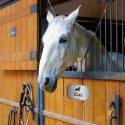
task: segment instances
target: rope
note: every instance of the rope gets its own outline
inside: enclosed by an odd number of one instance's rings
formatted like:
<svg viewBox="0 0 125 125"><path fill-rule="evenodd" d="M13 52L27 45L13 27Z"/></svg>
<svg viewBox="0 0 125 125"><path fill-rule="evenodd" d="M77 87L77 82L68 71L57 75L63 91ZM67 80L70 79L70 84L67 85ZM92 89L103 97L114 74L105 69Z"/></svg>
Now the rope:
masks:
<svg viewBox="0 0 125 125"><path fill-rule="evenodd" d="M15 125L15 121L16 113L17 113L16 109L12 109L9 114L8 121L8 125L12 125L12 117L13 119L13 125Z"/></svg>
<svg viewBox="0 0 125 125"><path fill-rule="evenodd" d="M56 15L53 8L51 3L50 0L48 0L48 3L54 16L55 18L56 16Z"/></svg>
<svg viewBox="0 0 125 125"><path fill-rule="evenodd" d="M28 125L28 123L30 115L30 111L32 111L33 115L34 118L34 114L33 101L32 96L33 98L32 93L32 87L30 83L23 83L22 86L22 91L20 99L20 119L19 123L21 123L18 125ZM25 116L26 106L30 107L29 108L29 111L27 119L25 121L25 123L23 119L23 114L22 110L24 107L24 114Z"/></svg>
<svg viewBox="0 0 125 125"><path fill-rule="evenodd" d="M101 17L95 31L93 36L91 40L90 41L89 47L88 48L85 54L85 56L80 60L83 61L86 57L88 52L92 44L92 42L94 39L96 35L98 29L102 20L105 13L110 3L110 0L108 0L108 1L104 9Z"/></svg>
<svg viewBox="0 0 125 125"><path fill-rule="evenodd" d="M94 39L96 35L98 29L102 20L105 13L110 3L110 0L108 0L106 5L104 9L101 17L95 31L93 36L91 40L90 41L89 47L88 48L85 54L85 56L80 60L83 61L86 57L88 52L91 46L92 42ZM51 3L50 0L48 0L49 5L51 9L54 16L55 18L56 16L56 15L53 8Z"/></svg>

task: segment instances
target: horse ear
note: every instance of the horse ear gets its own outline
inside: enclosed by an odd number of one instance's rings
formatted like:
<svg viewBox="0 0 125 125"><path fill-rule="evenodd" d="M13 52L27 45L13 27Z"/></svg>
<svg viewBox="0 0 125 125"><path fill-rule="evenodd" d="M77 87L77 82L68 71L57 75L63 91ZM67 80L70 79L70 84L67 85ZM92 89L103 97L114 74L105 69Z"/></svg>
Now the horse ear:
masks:
<svg viewBox="0 0 125 125"><path fill-rule="evenodd" d="M47 14L47 19L48 23L51 23L54 18L54 16L49 10Z"/></svg>
<svg viewBox="0 0 125 125"><path fill-rule="evenodd" d="M67 16L66 19L65 19L68 25L68 26L72 26L75 22L79 13L79 11L81 6L81 4L78 8Z"/></svg>

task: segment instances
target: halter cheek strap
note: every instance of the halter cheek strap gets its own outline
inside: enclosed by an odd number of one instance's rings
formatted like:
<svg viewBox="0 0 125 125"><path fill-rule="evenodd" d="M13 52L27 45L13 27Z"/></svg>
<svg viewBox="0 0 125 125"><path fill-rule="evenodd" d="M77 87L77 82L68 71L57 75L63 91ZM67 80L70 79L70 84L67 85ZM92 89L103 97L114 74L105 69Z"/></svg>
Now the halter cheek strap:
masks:
<svg viewBox="0 0 125 125"><path fill-rule="evenodd" d="M101 17L95 31L93 36L91 40L90 39L90 43L88 47L84 57L83 56L82 61L85 59L90 48L95 37L98 29L102 20L108 6L109 6L110 0L108 0L108 1L105 7Z"/></svg>
<svg viewBox="0 0 125 125"><path fill-rule="evenodd" d="M92 43L92 42L93 41L95 37L95 33L94 35L90 41L90 43L84 56L81 60L82 61L86 58L87 54L91 47Z"/></svg>

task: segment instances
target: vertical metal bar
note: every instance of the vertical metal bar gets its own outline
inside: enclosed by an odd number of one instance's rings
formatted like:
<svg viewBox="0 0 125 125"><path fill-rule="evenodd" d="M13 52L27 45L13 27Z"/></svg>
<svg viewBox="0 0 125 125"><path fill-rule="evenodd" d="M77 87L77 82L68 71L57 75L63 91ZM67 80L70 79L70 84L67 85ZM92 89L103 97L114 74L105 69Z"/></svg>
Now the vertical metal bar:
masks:
<svg viewBox="0 0 125 125"><path fill-rule="evenodd" d="M110 46L111 58L111 73L112 71L112 0L110 0Z"/></svg>
<svg viewBox="0 0 125 125"><path fill-rule="evenodd" d="M109 121L109 125L112 125L112 119L113 121L112 116L110 116Z"/></svg>
<svg viewBox="0 0 125 125"><path fill-rule="evenodd" d="M46 29L47 25L46 19L46 15L47 11L46 13L47 7L47 0L38 0L39 10L38 23L39 35L38 39L39 37L38 42L39 40L39 46L38 51L39 49L39 54L41 54L42 50L42 44L41 39ZM38 82L37 85L37 125L44 125L44 121L43 110L43 100L44 102L43 95L43 91L41 90L40 89L38 85Z"/></svg>
<svg viewBox="0 0 125 125"><path fill-rule="evenodd" d="M120 125L120 96L119 95L115 95L115 118L116 116L115 121L115 125Z"/></svg>
<svg viewBox="0 0 125 125"><path fill-rule="evenodd" d="M97 69L97 64L96 66L97 62L97 50L96 52L97 48L97 44L96 40L93 41L95 41L94 45L95 43L94 47L95 45L95 60L94 67L94 71L98 70Z"/></svg>
<svg viewBox="0 0 125 125"><path fill-rule="evenodd" d="M105 71L107 71L107 10L105 10ZM106 0L106 4L107 2L107 0Z"/></svg>
<svg viewBox="0 0 125 125"><path fill-rule="evenodd" d="M36 105L36 113L37 111L36 118L36 124L39 125L40 125L39 112L40 112L39 101L39 99L40 101L39 96L40 98L39 93L40 90L37 82L36 80L36 88L37 94L37 98L36 102L37 100ZM37 56L40 54L40 27L39 29L40 25L40 8L38 12L39 12L37 15L37 29L39 33L38 32L37 41L38 41L37 48L39 52L38 52ZM37 74L36 74L38 78L38 69L39 63L37 63ZM40 0L38 0L38 5L40 5ZM39 9L39 6L38 7ZM38 58L39 57L37 57L37 58Z"/></svg>
<svg viewBox="0 0 125 125"><path fill-rule="evenodd" d="M122 56L123 60L123 70L122 70L124 73L124 0L122 0L122 54L123 58Z"/></svg>
<svg viewBox="0 0 125 125"><path fill-rule="evenodd" d="M116 62L116 71L118 71L118 0L116 0L116 59L117 57Z"/></svg>
<svg viewBox="0 0 125 125"><path fill-rule="evenodd" d="M102 53L101 55L102 52L101 47L102 49L101 44L101 39L102 41L101 32L102 28L101 27L101 21L100 23L100 54L99 52L100 60L100 72L102 70L102 66L101 57Z"/></svg>
<svg viewBox="0 0 125 125"><path fill-rule="evenodd" d="M44 121L43 110L43 103L44 99L42 98L44 98L43 93L43 91L39 89L39 111L40 117L39 115L40 123L39 125L44 125Z"/></svg>
<svg viewBox="0 0 125 125"><path fill-rule="evenodd" d="M78 62L77 60L75 64L76 68L76 73L78 70Z"/></svg>
<svg viewBox="0 0 125 125"><path fill-rule="evenodd" d="M82 66L82 60L80 60L80 68L81 66L80 71L82 72L83 67Z"/></svg>
<svg viewBox="0 0 125 125"><path fill-rule="evenodd" d="M92 45L90 46L90 50L89 50L91 54L87 57L89 58L90 55L90 61L91 59L90 63L91 61L90 65L91 69L90 67L91 71L93 71L93 64L92 60L93 62L92 51L91 53L92 49L93 48L91 47L95 45L92 43L94 45Z"/></svg>
<svg viewBox="0 0 125 125"><path fill-rule="evenodd" d="M36 117L37 125L40 125L40 106L39 108L40 102L40 94L39 96L40 90L37 82L37 102L36 106L37 104L36 109L36 113L37 111ZM41 117L42 117L42 116L41 115Z"/></svg>
<svg viewBox="0 0 125 125"><path fill-rule="evenodd" d="M85 71L87 66L87 72L88 70L88 55L87 53L85 60ZM90 62L89 61L89 63L90 63ZM89 68L89 70L90 70L90 69Z"/></svg>

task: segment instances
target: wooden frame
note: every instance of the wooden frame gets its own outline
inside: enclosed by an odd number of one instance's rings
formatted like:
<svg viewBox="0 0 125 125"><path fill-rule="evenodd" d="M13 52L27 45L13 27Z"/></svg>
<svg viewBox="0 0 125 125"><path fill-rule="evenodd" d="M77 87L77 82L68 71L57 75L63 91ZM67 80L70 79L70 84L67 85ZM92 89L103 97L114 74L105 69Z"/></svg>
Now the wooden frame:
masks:
<svg viewBox="0 0 125 125"><path fill-rule="evenodd" d="M28 52L20 52L8 54L4 54L0 55L0 62L9 61L24 61L33 60L37 60L37 52L35 51L32 51Z"/></svg>

